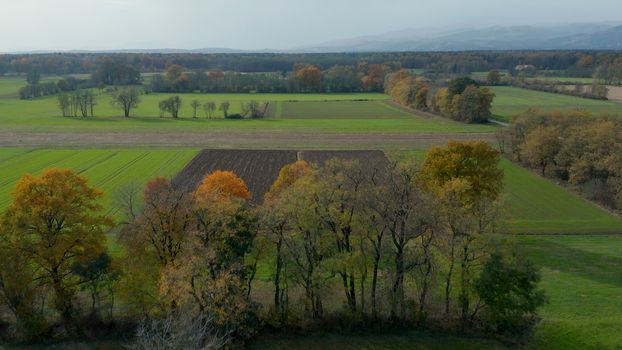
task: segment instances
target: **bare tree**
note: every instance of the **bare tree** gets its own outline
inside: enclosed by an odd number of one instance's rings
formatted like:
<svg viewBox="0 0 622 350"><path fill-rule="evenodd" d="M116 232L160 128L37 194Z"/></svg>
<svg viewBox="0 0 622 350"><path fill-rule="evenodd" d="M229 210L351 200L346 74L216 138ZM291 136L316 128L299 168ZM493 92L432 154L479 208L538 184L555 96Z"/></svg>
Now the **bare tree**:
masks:
<svg viewBox="0 0 622 350"><path fill-rule="evenodd" d="M112 105L118 108L123 109L125 118L129 117L131 109L136 108L140 102L140 90L135 87L126 87L118 90L113 94L112 99Z"/></svg>
<svg viewBox="0 0 622 350"><path fill-rule="evenodd" d="M193 118L196 118L197 116L197 110L201 105L199 101L198 100L194 100L191 102L191 106L193 110Z"/></svg>
<svg viewBox="0 0 622 350"><path fill-rule="evenodd" d="M214 102L210 101L203 104L203 107L206 117L211 119L213 115L213 113L216 109L216 105Z"/></svg>
<svg viewBox="0 0 622 350"><path fill-rule="evenodd" d="M197 316L193 316L188 310L181 309L169 314L163 318L158 318L146 319L138 326L134 343L126 348L140 350L165 350L188 349L205 350L222 349L230 342L229 335L218 331L213 322L213 318L206 316L202 313Z"/></svg>

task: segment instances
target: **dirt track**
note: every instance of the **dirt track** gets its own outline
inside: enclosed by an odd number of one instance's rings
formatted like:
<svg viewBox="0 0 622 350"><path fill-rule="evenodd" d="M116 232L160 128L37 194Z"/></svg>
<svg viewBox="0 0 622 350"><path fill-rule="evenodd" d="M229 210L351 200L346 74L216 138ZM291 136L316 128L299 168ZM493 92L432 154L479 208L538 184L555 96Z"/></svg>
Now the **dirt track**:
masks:
<svg viewBox="0 0 622 350"><path fill-rule="evenodd" d="M0 132L0 147L96 147L111 146L116 147L143 146L182 146L208 148L299 148L303 149L316 148L329 148L352 149L360 148L373 149L392 147L401 148L418 148L445 143L450 140L482 140L492 142L496 141L493 133L448 133L352 134L274 133L144 133L137 134L131 133L7 133Z"/></svg>

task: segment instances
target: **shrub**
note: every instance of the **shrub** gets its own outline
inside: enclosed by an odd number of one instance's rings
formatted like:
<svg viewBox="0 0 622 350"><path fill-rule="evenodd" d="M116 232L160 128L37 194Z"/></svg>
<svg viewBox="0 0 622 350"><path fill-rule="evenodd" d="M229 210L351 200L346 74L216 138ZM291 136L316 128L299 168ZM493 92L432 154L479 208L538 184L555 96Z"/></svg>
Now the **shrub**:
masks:
<svg viewBox="0 0 622 350"><path fill-rule="evenodd" d="M485 305L483 320L489 329L498 334L519 334L530 326L537 315L536 310L545 303L546 299L543 291L537 288L540 277L539 271L527 260L514 255L509 259L498 253L494 253L485 263L481 274L475 284L476 290Z"/></svg>

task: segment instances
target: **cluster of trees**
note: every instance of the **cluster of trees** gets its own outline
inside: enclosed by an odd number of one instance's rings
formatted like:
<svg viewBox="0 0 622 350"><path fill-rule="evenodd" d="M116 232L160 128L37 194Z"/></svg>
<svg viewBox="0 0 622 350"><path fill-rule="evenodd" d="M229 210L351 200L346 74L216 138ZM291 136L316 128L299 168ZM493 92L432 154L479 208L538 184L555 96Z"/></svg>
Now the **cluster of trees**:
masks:
<svg viewBox="0 0 622 350"><path fill-rule="evenodd" d="M154 178L142 192L130 186L119 194L119 206L127 218L119 237L124 256L113 260L105 252L105 230L113 222L101 213L101 192L89 187L85 178L69 170L49 170L40 177L25 175L16 187L13 202L0 221L0 305L7 306L13 317L10 328L15 336L34 339L61 334L80 334L90 324L86 319L115 321L115 300L122 300L124 318L139 322L135 346L139 348L170 348L175 344L211 344L219 347L233 340L245 340L257 333L261 321L272 326L304 330L336 320L345 328L384 324L431 326L441 321L448 329L482 328L495 333L513 334L529 328L540 305L546 300L537 286L540 277L536 269L522 258L499 251L486 236L494 226L502 180L498 153L484 142L465 142L432 149L421 167L410 161L372 169L367 164L334 159L319 167L300 161L284 167L260 206L249 205L251 194L243 181L232 172L217 171L205 177L192 192L164 178ZM259 265L270 267L273 295L266 301L265 292L254 294L256 273Z"/></svg>
<svg viewBox="0 0 622 350"><path fill-rule="evenodd" d="M240 113L233 114L229 114L230 102L226 101L220 102L217 109L223 113L224 118L231 119L253 118L252 119L262 118L267 114L268 102L260 103L254 100L241 103ZM159 102L160 117L163 117L164 113L169 113L172 118L178 118L183 103L181 96L173 96ZM191 101L190 106L192 109L192 117L196 119L200 108L202 109L206 118L212 118L217 108L216 102L210 101L203 103L196 99Z"/></svg>
<svg viewBox="0 0 622 350"><path fill-rule="evenodd" d="M608 88L595 80L592 85L587 86L580 84L576 84L571 88L567 88L567 84L548 80L521 80L513 79L511 81L511 85L517 87L539 91L562 94L567 95L599 100L608 100Z"/></svg>
<svg viewBox="0 0 622 350"><path fill-rule="evenodd" d="M392 97L395 102L411 108L438 113L450 118L467 123L485 123L492 116L491 109L495 94L489 88L479 87L477 82L467 77L452 79L446 87L435 86L429 79L416 76L405 70L401 70L389 76L385 84L385 92Z"/></svg>
<svg viewBox="0 0 622 350"><path fill-rule="evenodd" d="M94 108L97 103L97 99L95 93L89 89L85 89L83 90L79 90L69 93L63 92L58 95L58 105L61 111L62 116L65 117L71 116L76 117L80 115L85 118L89 116L94 117Z"/></svg>
<svg viewBox="0 0 622 350"><path fill-rule="evenodd" d="M59 90L56 83L52 82L46 82L44 83L29 84L24 87L20 88L18 92L19 98L23 100L26 99L31 99L43 96L53 95L59 92Z"/></svg>
<svg viewBox="0 0 622 350"><path fill-rule="evenodd" d="M167 67L165 74L156 74L152 77L148 87L148 91L161 92L213 92L232 93L251 92L280 93L315 92L339 92L382 91L385 77L389 73L400 68L399 62L392 62L381 64L369 64L365 62L360 62L356 65L335 65L323 71L319 66L308 64L295 64L291 72L255 73L225 72L218 70L205 71L199 70L188 72L181 65L173 64Z"/></svg>
<svg viewBox="0 0 622 350"><path fill-rule="evenodd" d="M501 149L511 158L525 166L537 169L542 175L555 178L574 186L591 199L596 200L612 208L622 209L622 124L618 119L605 117L595 117L586 111L547 112L536 110L529 110L513 119L510 125L502 131L499 138Z"/></svg>
<svg viewBox="0 0 622 350"><path fill-rule="evenodd" d="M112 59L107 57L98 63L94 71L93 71L91 79L95 85L136 85L141 83L141 76L140 71L131 64L119 59Z"/></svg>

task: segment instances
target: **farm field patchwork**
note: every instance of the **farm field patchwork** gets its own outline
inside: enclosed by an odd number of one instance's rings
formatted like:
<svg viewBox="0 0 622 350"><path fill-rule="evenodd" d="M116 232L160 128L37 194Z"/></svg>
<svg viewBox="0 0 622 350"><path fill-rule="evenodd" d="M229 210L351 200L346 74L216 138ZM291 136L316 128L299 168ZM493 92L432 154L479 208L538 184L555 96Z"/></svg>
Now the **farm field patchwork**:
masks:
<svg viewBox="0 0 622 350"><path fill-rule="evenodd" d="M158 175L171 177L182 171L177 178L195 186L203 176L214 170L234 170L246 181L259 202L276 177L281 167L300 158L313 162L322 161L336 156L361 159L370 164L384 161L384 157L374 157L377 152L275 151L215 150L204 150L199 157L192 159L199 152L194 150L103 149L75 150L65 149L38 150L15 148L0 148L0 168L5 169L0 184L0 209L5 209L10 203L10 194L16 181L25 173L37 174L48 167L67 167L75 169L88 177L92 185L106 191L105 205L108 210L113 210L113 193L130 181L142 185L150 178ZM593 234L622 233L622 219L546 180L504 159L501 165L505 173L505 185L504 194L505 206L503 231L510 233L550 234ZM400 152L397 157L402 158L412 154L423 158L424 152ZM393 159L397 156L390 154Z"/></svg>
<svg viewBox="0 0 622 350"><path fill-rule="evenodd" d="M618 115L622 115L622 104L616 102L595 100L552 93L543 92L511 87L491 87L496 95L493 104L492 112L494 117L500 120L509 121L516 115L531 108L546 110L577 109L585 109L590 111L595 114L605 113Z"/></svg>

